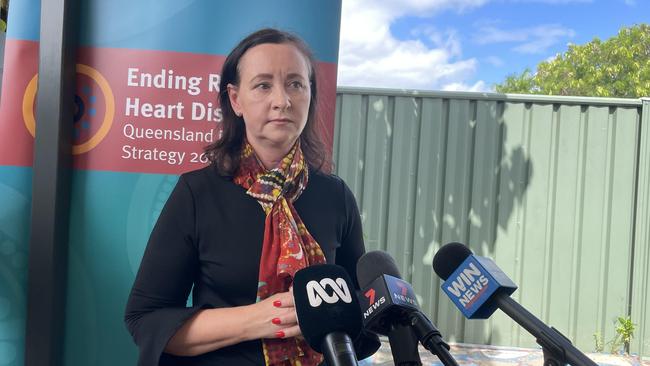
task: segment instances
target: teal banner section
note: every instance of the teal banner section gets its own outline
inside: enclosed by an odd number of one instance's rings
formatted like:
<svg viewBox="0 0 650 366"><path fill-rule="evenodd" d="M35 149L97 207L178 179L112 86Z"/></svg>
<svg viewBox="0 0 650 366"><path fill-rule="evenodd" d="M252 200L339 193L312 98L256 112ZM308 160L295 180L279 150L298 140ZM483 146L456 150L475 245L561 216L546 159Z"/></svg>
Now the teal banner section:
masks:
<svg viewBox="0 0 650 366"><path fill-rule="evenodd" d="M167 198L179 177L172 175L106 172L96 171L74 171L71 206L68 284L68 296L66 314L65 365L135 365L137 361L137 350L123 323L123 315L128 295L136 273L150 233Z"/></svg>
<svg viewBox="0 0 650 366"><path fill-rule="evenodd" d="M27 260L29 241L29 227L31 208L31 191L32 169L27 167L20 167L0 166L0 365L7 366L22 366L24 362L24 332L26 316L27 278Z"/></svg>
<svg viewBox="0 0 650 366"><path fill-rule="evenodd" d="M318 61L336 63L338 57L338 36L332 37L332 31L338 35L340 21L341 1L251 0L229 1L187 0L131 1L130 0L100 1L83 0L81 9L80 42L81 46L142 49L225 55L235 46L238 41L253 30L265 27L277 27L299 34L312 48Z"/></svg>
<svg viewBox="0 0 650 366"><path fill-rule="evenodd" d="M312 47L317 59L324 62L336 62L338 58L338 37L332 37L332 32L323 32L323 24L339 33L341 1L252 0L230 1L190 0L172 0L142 1L120 0L113 1L81 0L80 4L79 41L80 46L141 49L223 55L228 53L238 41L252 30L264 27L278 27L297 33ZM11 2L11 15L7 38L39 41L40 0L16 0Z"/></svg>

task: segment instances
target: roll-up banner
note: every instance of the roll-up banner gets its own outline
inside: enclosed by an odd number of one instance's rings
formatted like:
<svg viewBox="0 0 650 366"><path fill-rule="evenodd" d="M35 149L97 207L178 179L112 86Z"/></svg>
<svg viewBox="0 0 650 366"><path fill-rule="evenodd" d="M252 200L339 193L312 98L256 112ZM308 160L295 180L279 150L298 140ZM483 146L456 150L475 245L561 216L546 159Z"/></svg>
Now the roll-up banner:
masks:
<svg viewBox="0 0 650 366"><path fill-rule="evenodd" d="M246 35L260 28L273 27L296 33L309 44L318 60L319 86L319 115L326 125L325 140L331 147L336 91L336 74L341 4L340 0L248 0L230 1L186 0L129 1L81 0L77 35L75 109L73 124L73 171L65 329L60 331L65 340L64 364L72 366L136 364L137 351L122 321L125 303L149 235L165 202L180 174L206 165L203 147L219 138L220 108L217 99L221 65L229 51ZM24 362L24 338L33 146L38 127L34 113L37 88L40 8L39 0L17 0L10 3L0 110L0 365L22 366Z"/></svg>

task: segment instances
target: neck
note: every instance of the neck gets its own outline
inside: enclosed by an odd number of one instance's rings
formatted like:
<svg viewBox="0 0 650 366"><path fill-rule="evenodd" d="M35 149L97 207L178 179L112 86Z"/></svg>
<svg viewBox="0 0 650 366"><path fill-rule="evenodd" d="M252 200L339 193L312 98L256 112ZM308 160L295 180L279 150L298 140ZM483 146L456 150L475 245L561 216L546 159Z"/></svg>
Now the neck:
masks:
<svg viewBox="0 0 650 366"><path fill-rule="evenodd" d="M294 143L288 144L285 146L281 146L270 144L259 143L255 143L249 140L249 142L253 148L258 158L266 170L270 170L278 166L281 161L289 152L294 145Z"/></svg>

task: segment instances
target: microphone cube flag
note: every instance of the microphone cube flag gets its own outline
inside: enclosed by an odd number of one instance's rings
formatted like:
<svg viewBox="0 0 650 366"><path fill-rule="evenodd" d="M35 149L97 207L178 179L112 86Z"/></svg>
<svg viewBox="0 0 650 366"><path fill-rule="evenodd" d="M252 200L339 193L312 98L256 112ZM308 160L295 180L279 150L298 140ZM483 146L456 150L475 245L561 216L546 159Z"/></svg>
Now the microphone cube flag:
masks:
<svg viewBox="0 0 650 366"><path fill-rule="evenodd" d="M354 286L348 274L343 267L329 264L322 264L307 267L296 272L293 282L293 292L295 305L299 326L306 341L316 351L322 353L322 343L326 335L335 332L342 332L346 334L353 340L360 334L362 326L361 313L360 307Z"/></svg>
<svg viewBox="0 0 650 366"><path fill-rule="evenodd" d="M492 300L495 294L502 293L509 295L513 293L517 287L496 265L491 259L472 255L469 255L464 261L447 279L441 286L442 289L466 318L473 319L486 319L490 317L497 308L496 302Z"/></svg>
<svg viewBox="0 0 650 366"><path fill-rule="evenodd" d="M359 298L362 303L362 307L364 324L367 328L380 333L384 333L382 324L376 324L376 319L383 318L389 312L418 311L419 307L416 296L412 287L409 283L391 275L384 274L374 279Z"/></svg>

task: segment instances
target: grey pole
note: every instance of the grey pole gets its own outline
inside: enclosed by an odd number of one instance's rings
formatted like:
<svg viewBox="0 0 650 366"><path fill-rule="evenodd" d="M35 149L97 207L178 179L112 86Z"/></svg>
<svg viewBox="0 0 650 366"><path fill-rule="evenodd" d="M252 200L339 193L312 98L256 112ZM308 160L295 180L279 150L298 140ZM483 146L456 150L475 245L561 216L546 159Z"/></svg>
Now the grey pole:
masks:
<svg viewBox="0 0 650 366"><path fill-rule="evenodd" d="M41 9L39 59L39 72L36 117L36 133L34 147L31 226L28 268L27 313L25 343L25 366L58 366L63 364L63 339L66 293L71 169L71 145L75 75L76 20L73 10L77 7L74 0L41 0Z"/></svg>

